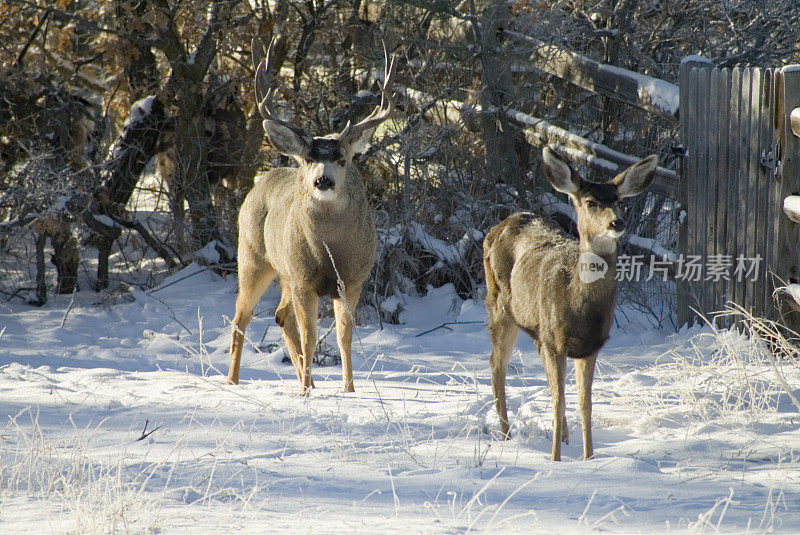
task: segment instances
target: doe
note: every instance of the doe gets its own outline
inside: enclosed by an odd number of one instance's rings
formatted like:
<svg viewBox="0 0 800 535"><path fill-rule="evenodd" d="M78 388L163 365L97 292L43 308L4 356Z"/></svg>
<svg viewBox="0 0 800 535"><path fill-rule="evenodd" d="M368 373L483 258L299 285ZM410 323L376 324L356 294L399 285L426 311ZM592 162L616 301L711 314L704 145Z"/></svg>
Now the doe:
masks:
<svg viewBox="0 0 800 535"><path fill-rule="evenodd" d="M253 309L263 293L277 276L280 282L281 298L275 315L305 396L313 386L311 371L316 344L316 328L319 296L333 297L337 337L343 369L344 391L354 392L351 356L351 347L354 313L363 285L374 263L376 251L376 231L368 201L364 180L353 161L354 155L363 152L375 128L389 117L395 106L391 89L395 66L387 57L381 103L368 117L356 124L347 123L341 133L315 137L305 130L278 118L272 107L273 88L269 65L275 42L274 38L265 58L256 68L255 89L264 129L273 147L283 154L294 158L299 166L295 168L274 168L264 174L243 201L239 214L238 277L239 290L234 317L228 383L238 384L245 329L251 320Z"/></svg>
<svg viewBox="0 0 800 535"><path fill-rule="evenodd" d="M569 440L565 412L565 381L567 356L574 359L582 427L585 459L593 457L591 429L591 387L597 353L607 340L615 309L617 241L624 231L620 199L641 193L651 183L658 161L654 154L631 166L608 183L592 183L584 180L558 154L546 147L543 151L543 173L553 188L569 195L576 209L579 240L569 239L530 213L515 213L494 227L485 237L483 254L487 291L486 302L492 351L490 359L494 399L504 439L510 438L505 389L506 374L511 353L521 328L534 339L542 359L552 398L554 422L552 460L559 461L561 457L561 442Z"/></svg>

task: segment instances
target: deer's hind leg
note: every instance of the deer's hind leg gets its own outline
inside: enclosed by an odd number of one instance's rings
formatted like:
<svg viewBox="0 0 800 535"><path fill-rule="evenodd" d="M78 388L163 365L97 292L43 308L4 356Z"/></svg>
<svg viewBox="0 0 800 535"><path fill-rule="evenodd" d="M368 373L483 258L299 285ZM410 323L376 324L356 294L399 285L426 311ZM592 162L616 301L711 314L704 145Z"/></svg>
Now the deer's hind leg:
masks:
<svg viewBox="0 0 800 535"><path fill-rule="evenodd" d="M500 421L501 431L504 439L508 440L510 436L510 427L508 418L505 385L508 366L512 351L518 337L519 328L514 320L509 316L494 317L491 315L489 323L490 338L492 345L492 350L490 361L492 376L492 387L496 410Z"/></svg>
<svg viewBox="0 0 800 535"><path fill-rule="evenodd" d="M253 309L269 285L275 279L276 273L270 264L249 254L245 251L240 250L239 255L238 284L238 292L235 315L232 324L232 341L230 351L230 366L227 380L227 384L238 384L241 361L241 355L244 343L244 333L251 320Z"/></svg>

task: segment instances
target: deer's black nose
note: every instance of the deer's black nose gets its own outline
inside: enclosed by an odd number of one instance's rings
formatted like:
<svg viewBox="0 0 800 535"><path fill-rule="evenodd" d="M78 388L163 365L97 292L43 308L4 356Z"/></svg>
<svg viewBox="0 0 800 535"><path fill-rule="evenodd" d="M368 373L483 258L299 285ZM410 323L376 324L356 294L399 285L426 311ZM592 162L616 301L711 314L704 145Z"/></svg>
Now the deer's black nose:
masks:
<svg viewBox="0 0 800 535"><path fill-rule="evenodd" d="M624 220L618 218L618 219L613 220L609 225L610 229L614 231L621 232L625 230L625 224Z"/></svg>
<svg viewBox="0 0 800 535"><path fill-rule="evenodd" d="M334 180L327 176L323 175L315 180L314 186L321 191L324 191L335 188L335 184Z"/></svg>

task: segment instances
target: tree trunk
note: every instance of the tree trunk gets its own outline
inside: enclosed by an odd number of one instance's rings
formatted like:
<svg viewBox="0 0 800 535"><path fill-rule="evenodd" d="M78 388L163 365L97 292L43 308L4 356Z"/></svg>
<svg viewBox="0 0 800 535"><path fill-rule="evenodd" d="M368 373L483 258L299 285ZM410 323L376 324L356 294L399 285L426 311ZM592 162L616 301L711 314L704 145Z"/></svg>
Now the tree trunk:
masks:
<svg viewBox="0 0 800 535"><path fill-rule="evenodd" d="M44 234L38 234L36 237L36 263L37 267L36 276L36 293L35 297L28 300L28 303L37 306L41 306L45 304L47 300L46 269L44 249L46 244L47 236Z"/></svg>
<svg viewBox="0 0 800 535"><path fill-rule="evenodd" d="M142 116L132 117L134 109L129 116L130 121L126 126L114 149L110 158L105 164L104 178L101 189L106 200L113 205L124 207L130 199L141 174L149 161L155 156L159 138L166 125L166 113L160 100L154 97L147 97L152 99L149 109L145 108L138 108L150 112Z"/></svg>
<svg viewBox="0 0 800 535"><path fill-rule="evenodd" d="M79 261L79 253L77 239L72 235L70 224L62 218L59 222L59 228L51 236L51 242L54 249L54 253L51 258L51 262L56 266L57 272L57 293L62 294L70 294L77 290L77 281Z"/></svg>
<svg viewBox="0 0 800 535"><path fill-rule="evenodd" d="M151 100L149 105L138 108L143 112L150 112L140 115L132 109L129 115L129 120L109 158L104 165L104 178L100 187L95 194L95 199L91 212L106 215L120 215L127 203L130 199L143 170L156 153L159 138L167 121L163 105L156 97L147 97ZM108 287L108 265L113 243L119 233L100 232L95 234L98 251L98 262L97 285L98 290Z"/></svg>
<svg viewBox="0 0 800 535"><path fill-rule="evenodd" d="M217 215L212 202L213 187L211 183L208 156L208 145L205 133L203 115L186 114L187 110L181 108L182 116L176 120L175 148L178 159L176 163L176 178L181 184L189 206L189 217L193 227L193 234L196 247L200 248L215 240L224 243L220 230ZM226 262L232 260L222 251L221 261Z"/></svg>
<svg viewBox="0 0 800 535"><path fill-rule="evenodd" d="M502 54L500 38L504 26L508 26L511 16L510 10L506 2L499 1L487 9L480 35L481 43L482 87L480 98L482 108L487 109L492 106L502 110L513 101L513 86L508 55ZM494 183L503 182L519 188L524 185L525 173L521 167L517 151L519 133L505 117L499 116L482 116L481 123L485 142L487 175Z"/></svg>

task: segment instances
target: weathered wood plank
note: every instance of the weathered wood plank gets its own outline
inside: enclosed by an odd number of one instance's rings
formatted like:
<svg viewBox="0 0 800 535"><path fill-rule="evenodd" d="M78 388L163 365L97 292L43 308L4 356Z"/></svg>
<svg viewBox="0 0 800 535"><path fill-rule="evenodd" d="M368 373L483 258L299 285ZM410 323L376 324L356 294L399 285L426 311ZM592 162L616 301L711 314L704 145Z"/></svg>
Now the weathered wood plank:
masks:
<svg viewBox="0 0 800 535"><path fill-rule="evenodd" d="M690 96L688 106L684 111L687 130L686 142L687 152L686 158L687 162L688 192L687 215L687 247L686 260L692 255L698 254L698 227L699 215L702 209L703 198L699 193L699 163L700 149L698 145L698 102L700 95L698 88L698 69L690 68L688 74L688 83L685 84ZM697 282L687 276L688 290L688 306L697 313L702 313L702 309Z"/></svg>
<svg viewBox="0 0 800 535"><path fill-rule="evenodd" d="M763 77L761 107L761 144L758 155L760 174L760 190L762 195L760 199L759 211L763 214L764 224L760 231L762 243L761 252L763 266L768 259L771 242L770 234L774 225L774 215L771 210L771 200L774 182L772 169L762 161L762 156L768 156L774 144L774 138L772 129L774 104L773 94L774 68L765 68ZM769 317L771 294L765 269L759 275L761 286L761 314L765 317Z"/></svg>
<svg viewBox="0 0 800 535"><path fill-rule="evenodd" d="M750 251L749 238L749 229L753 223L750 211L749 197L750 181L749 170L750 160L749 141L751 134L750 114L752 94L752 69L746 67L742 72L742 87L740 112L741 116L739 131L735 139L738 152L738 204L739 210L737 214L736 236L737 240L737 254L747 258ZM738 303L742 306L749 309L748 303L752 297L749 293L753 291L745 279L736 282L741 291Z"/></svg>
<svg viewBox="0 0 800 535"><path fill-rule="evenodd" d="M728 206L727 202L728 186L728 146L727 139L728 135L730 84L730 71L726 69L715 70L714 82L717 87L717 92L713 98L717 106L717 114L714 126L717 147L716 152L715 174L714 179L716 183L715 213L716 225L714 233L714 248L715 254L727 255L726 244L726 236L728 229ZM714 286L717 302L723 305L727 302L729 281L721 277ZM731 325L729 320L726 316L721 322L726 326Z"/></svg>
<svg viewBox="0 0 800 535"><path fill-rule="evenodd" d="M728 157L728 195L727 199L728 209L731 216L728 223L729 229L726 238L726 248L735 259L738 254L738 243L736 237L741 211L738 201L739 175L739 145L736 141L740 134L740 117L742 94L742 70L736 66L731 73L731 86L729 111L730 115L728 137L729 148ZM742 292L739 280L733 279L729 285L728 300L735 303L739 303Z"/></svg>
<svg viewBox="0 0 800 535"><path fill-rule="evenodd" d="M751 68L751 97L749 103L749 112L750 134L744 147L748 154L747 187L748 224L746 228L747 238L747 258L754 258L762 253L763 241L759 237L765 223L763 219L764 213L759 211L761 193L758 186L763 187L764 182L761 178L760 152L761 138L760 126L761 114L762 69L758 68ZM745 308L758 317L762 312L760 304L762 300L763 284L759 286L758 281L748 277L744 277L747 289L745 303Z"/></svg>
<svg viewBox="0 0 800 535"><path fill-rule="evenodd" d="M688 234L690 205L689 194L689 162L690 156L688 155L680 160L679 169L680 173L677 200L686 217L679 218L678 237L678 254L685 258L689 251L689 238ZM689 74L690 66L684 63L680 66L679 77L679 82L683 90L680 91L680 109L685 111L680 116L680 135L685 148L688 144L689 130L692 126L688 120L688 110L692 95L689 90ZM676 298L677 318L679 326L690 324L693 316L690 310L689 285L685 279L678 277L676 281Z"/></svg>
<svg viewBox="0 0 800 535"><path fill-rule="evenodd" d="M778 309L772 295L772 291L774 287L773 281L768 269L776 265L777 241L778 226L783 199L779 198L780 189L777 177L777 168L767 171L769 189L767 203L767 216L770 226L766 229L765 250L764 259L760 269L760 274L765 280L765 315L770 319L778 319ZM770 142L764 149L769 153L771 152L773 158L777 158L777 142L779 138L778 125L778 98L780 71L776 69L771 69L768 110L769 118L765 125L768 130Z"/></svg>
<svg viewBox="0 0 800 535"><path fill-rule="evenodd" d="M710 110L709 86L710 74L708 69L697 69L697 104L696 121L698 129L696 142L697 148L697 187L694 194L698 196L698 211L696 220L697 234L695 249L695 254L703 254L704 264L708 257L708 227L707 222L713 189L713 181L709 164L710 148L709 144ZM709 285L704 272L698 284L699 305L704 316L710 320L709 313L713 311L713 300L709 290Z"/></svg>
<svg viewBox="0 0 800 535"><path fill-rule="evenodd" d="M783 137L785 115L784 110L784 76L783 69L778 69L775 76L775 120L773 125L778 143L780 157L785 148ZM768 267L770 287L774 289L782 285L785 281L778 273L780 269L779 246L780 237L785 228L780 216L776 216L774 221L773 236L773 251ZM782 207L784 197L782 197L783 188L781 165L778 165L774 178L775 184L772 202ZM781 308L779 303L775 303L777 320L780 316Z"/></svg>
<svg viewBox="0 0 800 535"><path fill-rule="evenodd" d="M717 126L719 119L719 99L720 85L719 81L720 71L715 68L709 72L708 86L706 92L708 96L708 120L706 134L708 149L708 156L706 162L707 184L707 201L705 214L706 238L705 247L706 255L710 258L717 254L716 237L717 224L716 213L720 179L718 163L718 154L721 143ZM708 312L712 314L720 308L721 294L718 290L719 283L707 274L704 287ZM719 319L715 323L719 324Z"/></svg>
<svg viewBox="0 0 800 535"><path fill-rule="evenodd" d="M763 224L759 232L761 241L760 252L763 259L762 266L769 261L772 242L771 235L775 221L775 214L771 207L771 200L774 194L774 175L771 169L765 166L761 160L761 154L767 155L773 146L774 139L772 126L774 122L774 69L764 69L761 93L760 148L758 156L760 169L759 182L759 190L760 194L758 211L762 214ZM770 288L765 270L761 270L758 276L760 280L761 315L765 317L772 317Z"/></svg>
<svg viewBox="0 0 800 535"><path fill-rule="evenodd" d="M750 235L752 231L753 217L749 211L753 208L750 204L750 142L751 134L750 111L752 107L753 91L753 69L747 68L742 71L742 97L741 118L739 126L739 134L736 140L739 152L739 210L736 223L736 247L738 254L749 259L750 249ZM750 304L753 290L748 281L744 276L741 281L737 281L741 290L741 294L739 298L739 304L749 310L753 308Z"/></svg>

